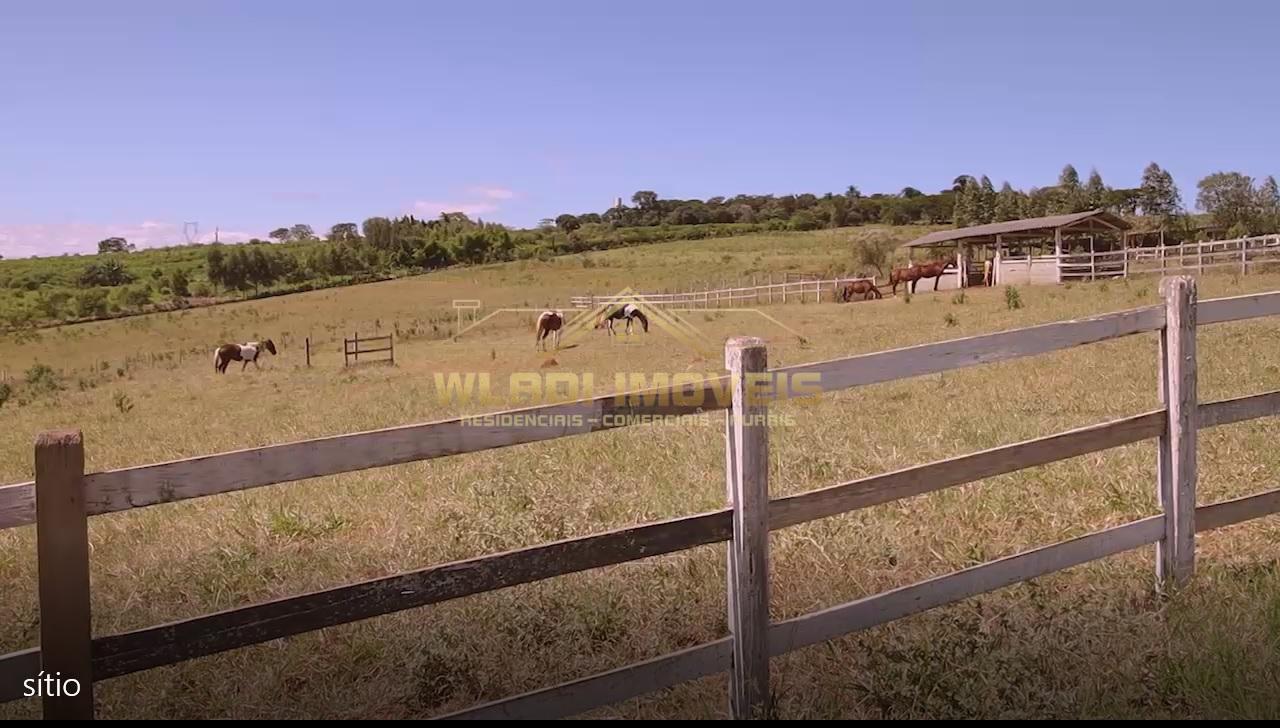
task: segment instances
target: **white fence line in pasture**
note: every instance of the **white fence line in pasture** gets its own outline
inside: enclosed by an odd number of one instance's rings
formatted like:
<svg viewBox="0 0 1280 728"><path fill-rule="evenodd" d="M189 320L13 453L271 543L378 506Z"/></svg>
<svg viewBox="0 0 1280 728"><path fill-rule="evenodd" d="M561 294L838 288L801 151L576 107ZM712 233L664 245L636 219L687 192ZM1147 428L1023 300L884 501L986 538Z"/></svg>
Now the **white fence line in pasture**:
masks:
<svg viewBox="0 0 1280 728"><path fill-rule="evenodd" d="M600 306L609 306L635 302L682 308L731 308L748 303L754 305L778 303L820 303L824 300L836 301L843 286L848 283L865 280L877 285L875 277L843 277L843 278L804 280L699 290L652 292L615 295L587 295L570 297L570 306L577 309L593 309Z"/></svg>
<svg viewBox="0 0 1280 728"><path fill-rule="evenodd" d="M1090 280L1101 278L1149 274L1163 275L1186 272L1202 273L1206 271L1234 271L1245 275L1254 266L1265 264L1280 264L1280 234L1191 243L1169 246L1137 247L1101 252L1062 253L1059 262L1061 280Z"/></svg>
<svg viewBox="0 0 1280 728"><path fill-rule="evenodd" d="M486 718L566 717L709 675L729 672L728 708L734 717L770 715L770 657L1006 586L1151 544L1158 544L1154 585L1184 584L1195 575L1195 533L1280 512L1280 489L1196 507L1197 430L1280 414L1280 390L1209 403L1198 402L1195 340L1199 326L1280 314L1280 292L1197 301L1194 278L1178 277L1162 281L1163 305L785 368L768 369L766 347L757 339L731 339L726 349L727 376L692 389L676 386L519 410L526 414L583 414L581 426L476 428L453 420L301 441L85 475L80 432L44 433L36 441L36 480L0 488L0 528L36 523L41 645L0 657L0 700L18 700L22 683L42 670L78 680L89 696L94 682L350 622L554 577L727 541L729 636L667 655L471 708L445 717ZM315 477L578 435L636 422L602 414L678 414L725 409L726 508L458 561L104 637L90 635L88 518L100 514ZM826 392L1036 355L1149 332L1159 332L1160 409L780 498L769 498L767 408L787 395L784 387L769 387L765 396L749 380L807 374ZM1156 473L1159 514L779 622L769 621L769 531L1154 438L1159 446ZM93 717L92 701L63 694L42 696L45 717Z"/></svg>

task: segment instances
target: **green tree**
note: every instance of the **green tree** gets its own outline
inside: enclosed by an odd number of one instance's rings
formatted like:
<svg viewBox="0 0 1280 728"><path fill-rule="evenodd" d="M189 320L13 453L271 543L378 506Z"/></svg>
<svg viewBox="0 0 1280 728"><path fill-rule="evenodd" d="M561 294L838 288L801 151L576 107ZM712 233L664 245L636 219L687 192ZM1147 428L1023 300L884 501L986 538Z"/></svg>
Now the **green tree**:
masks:
<svg viewBox="0 0 1280 728"><path fill-rule="evenodd" d="M226 288L242 291L247 290L252 287L251 276L251 262L242 246L233 246L232 250L226 257L224 268L223 281Z"/></svg>
<svg viewBox="0 0 1280 728"><path fill-rule="evenodd" d="M1088 180L1083 190L1084 206L1090 210L1107 208L1109 190L1105 185L1099 172L1094 168L1091 172Z"/></svg>
<svg viewBox="0 0 1280 728"><path fill-rule="evenodd" d="M971 177L966 177L965 184L958 194L953 212L953 226L958 227L966 227L977 224L981 212L980 208L981 190L979 183Z"/></svg>
<svg viewBox="0 0 1280 728"><path fill-rule="evenodd" d="M1251 230L1259 222L1258 195L1254 190L1252 178L1237 172L1219 172L1207 176L1198 182L1197 206L1209 214L1216 224L1226 227L1239 225Z"/></svg>
<svg viewBox="0 0 1280 728"><path fill-rule="evenodd" d="M246 258L247 269L246 274L249 283L251 283L256 291L263 287L272 285L278 279L279 273L279 267L276 255L271 252L260 247L254 247L247 253Z"/></svg>
<svg viewBox="0 0 1280 728"><path fill-rule="evenodd" d="M1055 192L1051 212L1056 213L1064 213L1077 212L1085 209L1085 201L1078 174L1073 165L1067 164L1060 174Z"/></svg>
<svg viewBox="0 0 1280 728"><path fill-rule="evenodd" d="M1257 206L1259 210L1261 232L1269 233L1280 232L1280 186L1274 176L1268 176L1259 189Z"/></svg>
<svg viewBox="0 0 1280 728"><path fill-rule="evenodd" d="M581 226L577 216L565 213L558 216L555 220L555 226L561 230L567 232L571 232L577 229Z"/></svg>
<svg viewBox="0 0 1280 728"><path fill-rule="evenodd" d="M78 283L81 287L118 286L133 282L137 278L129 272L121 261L115 258L107 258L107 259L90 263L80 274Z"/></svg>
<svg viewBox="0 0 1280 728"><path fill-rule="evenodd" d="M394 240L394 227L391 221L384 217L372 217L365 220L362 224L362 229L365 241L377 248L391 248Z"/></svg>
<svg viewBox="0 0 1280 728"><path fill-rule="evenodd" d="M209 249L206 255L206 276L212 285L217 286L229 287L226 278L226 257L220 246L215 245Z"/></svg>
<svg viewBox="0 0 1280 728"><path fill-rule="evenodd" d="M304 241L314 239L315 235L313 230L309 225L303 224L294 224L289 231L289 239L295 241Z"/></svg>
<svg viewBox="0 0 1280 728"><path fill-rule="evenodd" d="M290 237L290 231L288 228L280 227L270 232L268 237L278 242L286 242Z"/></svg>
<svg viewBox="0 0 1280 728"><path fill-rule="evenodd" d="M357 226L354 222L337 223L331 227L328 239L332 242L341 242L354 241L359 239L359 235L357 231Z"/></svg>
<svg viewBox="0 0 1280 728"><path fill-rule="evenodd" d="M977 210L976 221L980 223L989 223L995 221L995 209L997 194L989 177L983 174L980 183L976 204Z"/></svg>
<svg viewBox="0 0 1280 728"><path fill-rule="evenodd" d="M1144 215L1161 216L1171 216L1177 214L1182 206L1180 194L1171 175L1153 161L1144 170L1138 196L1138 204Z"/></svg>
<svg viewBox="0 0 1280 728"><path fill-rule="evenodd" d="M998 222L1009 221L1018 219L1021 213L1019 195L1012 187L1009 182L1005 181L996 196L993 212L994 220Z"/></svg>
<svg viewBox="0 0 1280 728"><path fill-rule="evenodd" d="M128 242L124 237L110 237L98 242L98 254L123 253L132 252L136 247Z"/></svg>
<svg viewBox="0 0 1280 728"><path fill-rule="evenodd" d="M1080 181L1078 173L1072 164L1066 164L1060 174L1058 184L1059 188L1068 191L1078 190L1080 187Z"/></svg>
<svg viewBox="0 0 1280 728"><path fill-rule="evenodd" d="M654 209L657 205L659 197L655 192L643 190L634 193L631 199L633 203L642 211L648 211Z"/></svg>

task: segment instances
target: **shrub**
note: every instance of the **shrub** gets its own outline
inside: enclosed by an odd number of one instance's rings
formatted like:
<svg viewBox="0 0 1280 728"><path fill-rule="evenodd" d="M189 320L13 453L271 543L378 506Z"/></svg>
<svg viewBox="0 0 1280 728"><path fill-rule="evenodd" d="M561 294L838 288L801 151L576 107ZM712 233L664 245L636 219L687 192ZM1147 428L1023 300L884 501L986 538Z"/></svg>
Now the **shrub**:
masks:
<svg viewBox="0 0 1280 728"><path fill-rule="evenodd" d="M1006 305L1009 310L1014 310L1022 308L1022 303L1019 290L1012 286L1008 286L1005 290L1005 299Z"/></svg>

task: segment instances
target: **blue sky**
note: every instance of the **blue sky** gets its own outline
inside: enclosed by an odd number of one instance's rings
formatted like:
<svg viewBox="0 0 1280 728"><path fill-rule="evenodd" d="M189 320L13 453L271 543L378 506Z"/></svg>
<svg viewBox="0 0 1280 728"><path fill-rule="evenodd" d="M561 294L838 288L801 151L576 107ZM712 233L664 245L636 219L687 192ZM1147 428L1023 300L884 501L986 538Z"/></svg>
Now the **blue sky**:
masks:
<svg viewBox="0 0 1280 728"><path fill-rule="evenodd" d="M198 220L203 238L218 227L229 240L301 222L321 231L338 222L447 208L522 227L562 212L598 211L642 188L670 197L839 191L854 183L865 192L944 188L958 173L985 174L1021 187L1051 184L1067 161L1085 174L1095 165L1110 185L1131 187L1151 160L1171 170L1186 201L1194 203L1195 181L1214 170L1237 170L1257 177L1280 173L1279 117L1280 6L1266 2L1072 2L1050 8L1023 2L569 2L231 1L208 3L5 1L0 5L0 253L9 257L93 249L99 238L120 233L143 245L181 242L183 221Z"/></svg>

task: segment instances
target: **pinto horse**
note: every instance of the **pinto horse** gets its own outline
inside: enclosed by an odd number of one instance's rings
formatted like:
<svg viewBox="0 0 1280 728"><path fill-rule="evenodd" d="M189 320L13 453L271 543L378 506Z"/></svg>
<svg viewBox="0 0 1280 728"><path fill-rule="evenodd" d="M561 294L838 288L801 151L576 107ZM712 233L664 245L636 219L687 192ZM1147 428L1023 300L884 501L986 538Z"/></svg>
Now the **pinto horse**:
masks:
<svg viewBox="0 0 1280 728"><path fill-rule="evenodd" d="M214 356L215 366L215 372L224 373L232 361L242 361L242 372L249 363L253 363L256 368L260 368L257 361L263 349L276 356L277 351L272 340L268 339L264 342L251 342L244 344L224 344L217 348Z"/></svg>
<svg viewBox="0 0 1280 728"><path fill-rule="evenodd" d="M610 335L614 335L614 323L622 319L626 319L626 333L630 336L633 319L639 320L646 334L649 327L647 318L636 305L629 303L597 322L596 329L606 327Z"/></svg>
<svg viewBox="0 0 1280 728"><path fill-rule="evenodd" d="M554 348L559 349L561 331L564 321L562 312L549 310L541 313L537 319L535 348L540 348L545 351L545 340L549 337L553 339Z"/></svg>
<svg viewBox="0 0 1280 728"><path fill-rule="evenodd" d="M841 298L843 302L849 302L854 295L862 295L864 301L872 297L878 299L882 299L882 294L871 279L847 282L841 291Z"/></svg>

